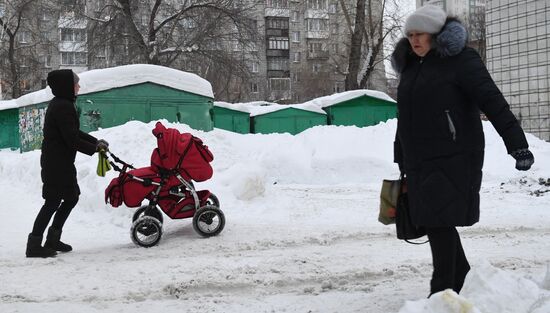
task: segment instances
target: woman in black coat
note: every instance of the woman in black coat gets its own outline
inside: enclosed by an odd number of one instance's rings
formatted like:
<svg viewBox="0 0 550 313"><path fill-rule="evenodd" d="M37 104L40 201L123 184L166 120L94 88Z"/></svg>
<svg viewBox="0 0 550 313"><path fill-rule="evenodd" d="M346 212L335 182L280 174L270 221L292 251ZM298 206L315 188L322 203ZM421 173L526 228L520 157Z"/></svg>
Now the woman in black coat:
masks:
<svg viewBox="0 0 550 313"><path fill-rule="evenodd" d="M405 25L406 37L399 41L392 56L392 65L401 78L398 88L398 124L394 147L395 161L406 175L412 223L426 228L432 252L434 270L431 282L431 294L450 288L458 293L461 289L466 275L470 268L462 247L456 226L470 226L479 221L479 192L481 183L484 154L484 138L480 115L480 110L486 115L502 138L509 154L515 157L517 170L528 170L534 161L523 131L504 98L492 80L478 53L472 48L466 47L467 35L465 28L458 20L448 17L442 9L433 5L425 5L409 16Z"/></svg>
<svg viewBox="0 0 550 313"><path fill-rule="evenodd" d="M72 250L71 246L60 241L61 234L63 226L71 211L78 201L80 190L77 182L76 169L74 164L77 151L92 155L100 149L106 149L108 145L106 141L100 140L79 130L79 120L75 105L76 97L79 91L78 76L70 70L58 70L48 73L47 82L55 97L50 102L46 112L43 131L43 139L41 151L41 176L43 183L42 197L46 200L37 216L32 231L28 237L26 252L26 257L50 257L56 255L56 251L68 252ZM43 234L55 212L55 216L49 229L44 247L41 246Z"/></svg>

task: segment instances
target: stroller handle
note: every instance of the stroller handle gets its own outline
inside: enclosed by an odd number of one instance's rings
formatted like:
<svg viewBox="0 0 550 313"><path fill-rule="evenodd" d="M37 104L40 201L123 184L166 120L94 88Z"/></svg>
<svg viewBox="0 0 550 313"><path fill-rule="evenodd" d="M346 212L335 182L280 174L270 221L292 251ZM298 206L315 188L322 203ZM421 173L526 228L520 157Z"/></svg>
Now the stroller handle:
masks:
<svg viewBox="0 0 550 313"><path fill-rule="evenodd" d="M99 152L101 153L108 159L109 156L114 160L109 162L114 169L119 172L125 171L126 168L135 169L132 165L122 160L115 155L110 151L103 151ZM123 169L122 169L115 164L118 163L122 165L123 167Z"/></svg>
<svg viewBox="0 0 550 313"><path fill-rule="evenodd" d="M142 179L144 178L137 177L131 174L125 172L127 168L134 169L136 168L131 165L123 161L111 152L109 151L102 151L99 153L102 153L107 159L109 155L114 161L109 161L114 170L127 177L136 180L140 182L145 186L149 186L153 185L156 186L160 186L163 184L155 182L148 178ZM122 164L122 168L118 167L115 162Z"/></svg>

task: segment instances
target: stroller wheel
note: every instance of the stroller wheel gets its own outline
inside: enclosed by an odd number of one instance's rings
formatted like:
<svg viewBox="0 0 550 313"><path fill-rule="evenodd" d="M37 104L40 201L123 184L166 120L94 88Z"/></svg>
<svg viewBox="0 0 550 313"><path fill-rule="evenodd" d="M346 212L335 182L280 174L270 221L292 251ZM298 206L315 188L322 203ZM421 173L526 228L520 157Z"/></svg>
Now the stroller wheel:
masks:
<svg viewBox="0 0 550 313"><path fill-rule="evenodd" d="M215 207L220 208L220 204L218 199L216 195L212 193L211 193L206 202L206 205L213 206L217 206Z"/></svg>
<svg viewBox="0 0 550 313"><path fill-rule="evenodd" d="M137 219L133 224L131 228L131 238L134 243L140 246L145 247L151 247L155 245L160 241L162 234L162 226L160 222L155 218L150 216L142 216Z"/></svg>
<svg viewBox="0 0 550 313"><path fill-rule="evenodd" d="M134 223L139 217L146 216L150 216L156 218L162 225L163 221L163 216L159 209L157 207L149 208L149 205L144 205L137 209L134 214L132 220Z"/></svg>
<svg viewBox="0 0 550 313"><path fill-rule="evenodd" d="M210 205L206 205L198 209L195 213L193 219L193 227L197 233L204 237L209 237L217 235L222 231L225 225L225 218L223 212L219 208Z"/></svg>

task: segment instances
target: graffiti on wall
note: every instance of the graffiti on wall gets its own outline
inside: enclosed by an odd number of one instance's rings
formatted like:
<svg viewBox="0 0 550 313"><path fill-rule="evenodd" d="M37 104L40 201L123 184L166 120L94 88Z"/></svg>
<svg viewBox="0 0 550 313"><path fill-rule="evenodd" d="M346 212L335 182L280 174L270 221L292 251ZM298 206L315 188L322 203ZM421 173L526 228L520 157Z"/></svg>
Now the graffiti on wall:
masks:
<svg viewBox="0 0 550 313"><path fill-rule="evenodd" d="M27 108L21 108L19 114L19 129L20 137L21 151L28 151L36 149L40 149L43 135L42 132L47 107L31 107Z"/></svg>

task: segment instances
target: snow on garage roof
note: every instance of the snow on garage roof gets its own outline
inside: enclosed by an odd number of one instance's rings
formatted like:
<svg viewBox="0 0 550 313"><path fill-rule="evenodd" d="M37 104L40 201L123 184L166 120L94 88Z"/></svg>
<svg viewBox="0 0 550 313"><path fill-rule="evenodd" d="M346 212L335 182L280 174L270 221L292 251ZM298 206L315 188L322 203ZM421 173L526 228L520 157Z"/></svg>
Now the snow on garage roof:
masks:
<svg viewBox="0 0 550 313"><path fill-rule="evenodd" d="M148 82L155 83L161 85L211 98L214 97L211 83L195 74L157 65L141 64L135 64L103 69L98 69L85 72L79 74L81 87L79 95L102 91L127 86ZM29 94L16 99L4 101L0 101L0 110L22 107L51 100L53 96L49 87Z"/></svg>
<svg viewBox="0 0 550 313"><path fill-rule="evenodd" d="M352 90L340 93L336 93L331 95L318 98L309 101L304 104L313 104L323 108L366 95L375 98L395 103L397 102L385 93L380 91L364 89L360 89L358 90Z"/></svg>
<svg viewBox="0 0 550 313"><path fill-rule="evenodd" d="M263 107L274 105L278 105L278 104L270 102L264 101L256 101L240 103L232 103L221 101L214 101L214 106L216 106L247 113L250 113L251 108L262 106Z"/></svg>
<svg viewBox="0 0 550 313"><path fill-rule="evenodd" d="M323 114L327 113L318 106L314 104L308 103L302 103L304 104L282 105L277 104L265 106L253 106L249 107L251 117L254 116L262 115L270 113L281 110L292 108Z"/></svg>

